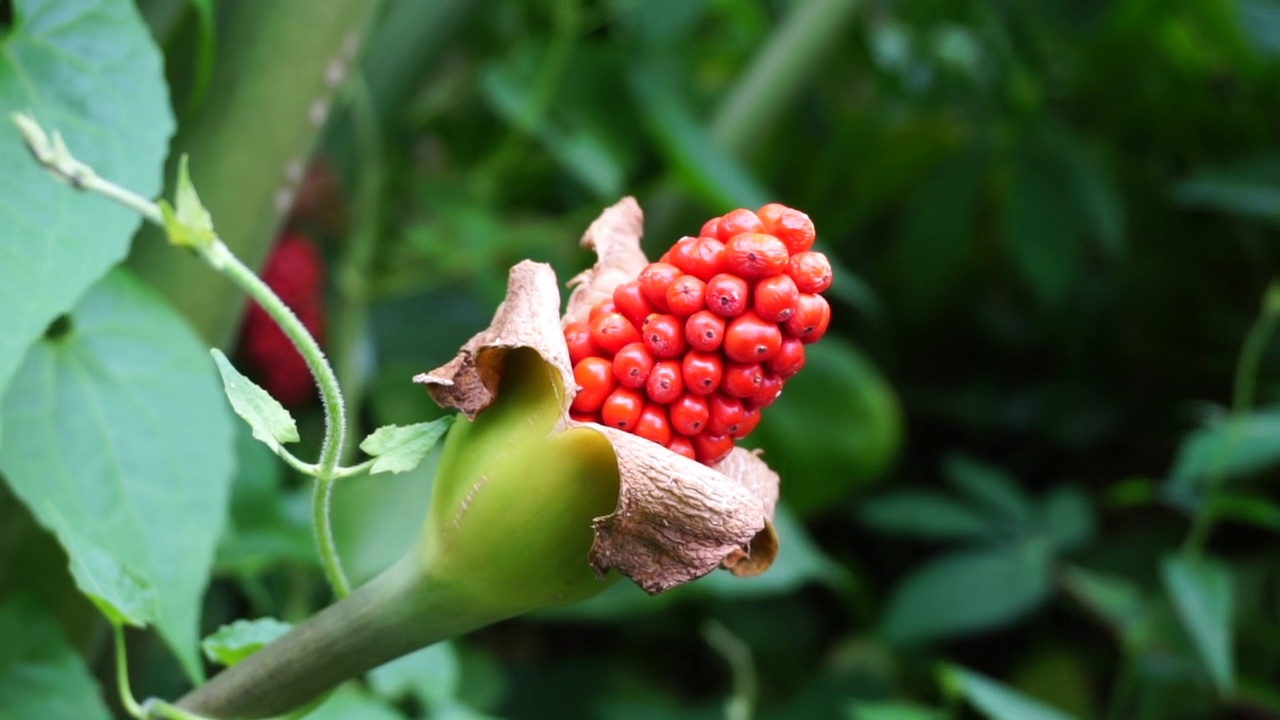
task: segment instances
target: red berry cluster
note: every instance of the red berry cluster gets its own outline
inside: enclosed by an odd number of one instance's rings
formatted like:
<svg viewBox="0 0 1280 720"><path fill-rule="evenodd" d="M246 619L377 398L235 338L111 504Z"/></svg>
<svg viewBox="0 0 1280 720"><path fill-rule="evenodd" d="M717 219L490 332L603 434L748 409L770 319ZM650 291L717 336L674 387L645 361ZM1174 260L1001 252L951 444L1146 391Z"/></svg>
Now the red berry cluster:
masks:
<svg viewBox="0 0 1280 720"><path fill-rule="evenodd" d="M705 222L698 237L683 237L657 262L649 264L636 279L618 286L612 297L591 308L588 320L568 323L564 329L578 389L570 412L576 420L596 422L631 432L710 466L720 461L758 424L761 410L775 401L785 381L804 366L804 345L818 340L828 328L831 308L821 294L832 282L832 269L825 255L810 250L816 233L808 215L779 204L767 204L755 212L742 208Z"/></svg>
<svg viewBox="0 0 1280 720"><path fill-rule="evenodd" d="M315 381L302 356L266 312L256 302L250 301L245 314L240 335L239 354L249 375L285 406L301 407L317 398ZM317 248L302 235L288 234L281 237L273 248L261 273L263 280L299 318L308 331L323 345L324 316L323 299L323 263Z"/></svg>

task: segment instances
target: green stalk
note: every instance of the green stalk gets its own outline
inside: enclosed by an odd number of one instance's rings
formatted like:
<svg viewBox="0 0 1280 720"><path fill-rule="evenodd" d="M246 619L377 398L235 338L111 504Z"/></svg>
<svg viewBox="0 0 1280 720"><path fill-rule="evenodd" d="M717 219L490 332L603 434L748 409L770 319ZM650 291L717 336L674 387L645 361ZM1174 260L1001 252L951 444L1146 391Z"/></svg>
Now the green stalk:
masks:
<svg viewBox="0 0 1280 720"><path fill-rule="evenodd" d="M378 3L374 0L271 0L270 2L218 3L218 60L200 111L184 122L174 142L167 177L174 177L177 158L184 154L193 156L192 177L212 215L217 218L220 235L236 255L255 268L262 262L290 203L292 189L300 176L323 123L330 98L352 58L366 20ZM238 323L244 299L232 284L204 272L201 262L163 246L154 230L146 231L154 241L134 242L130 266L168 298L212 346L226 347Z"/></svg>
<svg viewBox="0 0 1280 720"><path fill-rule="evenodd" d="M216 676L178 701L179 708L221 720L270 717L284 714L311 701L350 678L414 650L469 631L507 617L491 604L472 602L450 584L436 580L422 570L415 552L411 554L345 599L321 611L273 643Z"/></svg>

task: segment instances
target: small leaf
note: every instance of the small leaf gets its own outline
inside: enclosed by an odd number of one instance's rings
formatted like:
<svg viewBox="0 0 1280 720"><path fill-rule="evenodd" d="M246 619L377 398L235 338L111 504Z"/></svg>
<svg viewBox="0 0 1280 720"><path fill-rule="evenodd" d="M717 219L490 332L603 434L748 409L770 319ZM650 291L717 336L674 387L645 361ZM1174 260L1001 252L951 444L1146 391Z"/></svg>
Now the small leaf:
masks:
<svg viewBox="0 0 1280 720"><path fill-rule="evenodd" d="M37 602L26 597L5 599L0 606L0 638L4 639L0 652L0 717L6 720L74 718L78 720L109 720L112 716L103 701L102 693L81 656L68 642L57 622Z"/></svg>
<svg viewBox="0 0 1280 720"><path fill-rule="evenodd" d="M1165 490L1179 498L1185 498L1198 492L1206 479L1215 473L1221 473L1223 478L1232 478L1251 474L1280 464L1280 409L1270 408L1251 413L1237 419L1226 418L1212 422L1205 427L1186 436L1179 449Z"/></svg>
<svg viewBox="0 0 1280 720"><path fill-rule="evenodd" d="M992 537L1000 533L1000 527L992 522L991 518L941 493L918 490L906 490L861 502L859 516L863 523L883 533L905 535L930 540L979 539Z"/></svg>
<svg viewBox="0 0 1280 720"><path fill-rule="evenodd" d="M125 624L141 628L154 621L157 615L157 596L155 588L139 573L119 562L115 558L71 528L53 506L49 504L47 511L54 524L56 535L68 554L70 571L79 590L91 600L112 624Z"/></svg>
<svg viewBox="0 0 1280 720"><path fill-rule="evenodd" d="M1050 555L1044 543L1028 542L1020 545L969 550L941 556L909 575L891 595L883 624L883 632L892 639L907 642L917 642L957 636L1008 624L1034 609L1048 596L1052 588Z"/></svg>
<svg viewBox="0 0 1280 720"><path fill-rule="evenodd" d="M1108 626L1122 641L1128 654L1134 654L1146 649L1153 638L1152 629L1152 620L1148 603L1137 586L1127 579L1113 577L1075 566L1069 566L1062 571L1062 581L1069 593Z"/></svg>
<svg viewBox="0 0 1280 720"><path fill-rule="evenodd" d="M1206 168L1198 171L1192 176L1178 183L1173 190L1173 199L1187 206L1208 208L1231 214L1275 222L1280 219L1280 155L1268 152L1244 159L1227 166Z"/></svg>
<svg viewBox="0 0 1280 720"><path fill-rule="evenodd" d="M291 629L291 625L269 617L250 620L240 620L228 625L224 625L201 641L201 648L209 661L229 667L241 661L281 637Z"/></svg>
<svg viewBox="0 0 1280 720"><path fill-rule="evenodd" d="M180 247L195 249L209 248L215 238L211 216L202 203L190 179L188 171L188 158L185 154L180 157L179 163L175 195L176 208L163 199L157 202L160 207L167 236L171 244Z"/></svg>
<svg viewBox="0 0 1280 720"><path fill-rule="evenodd" d="M949 483L976 503L1018 525L1023 526L1033 521L1033 509L1031 502L1013 477L1001 470L962 455L951 455L944 463L943 472Z"/></svg>
<svg viewBox="0 0 1280 720"><path fill-rule="evenodd" d="M1218 689L1224 696L1230 693L1234 685L1234 672L1232 652L1232 617L1234 592L1229 568L1216 560L1175 555L1164 558L1161 568L1164 584L1181 621Z"/></svg>
<svg viewBox="0 0 1280 720"><path fill-rule="evenodd" d="M225 392L235 412L249 424L255 437L276 452L280 452L282 443L296 442L300 440L295 422L290 414L277 400L238 371L220 350L215 348L210 351L221 375Z"/></svg>
<svg viewBox="0 0 1280 720"><path fill-rule="evenodd" d="M415 469L434 447L453 422L453 417L449 416L432 421L406 426L389 425L379 428L360 444L360 449L376 459L371 468L370 475L386 472L401 473Z"/></svg>
<svg viewBox="0 0 1280 720"><path fill-rule="evenodd" d="M1072 716L1021 693L1000 682L961 667L948 665L943 667L943 685L961 696L990 720L1072 720Z"/></svg>
<svg viewBox="0 0 1280 720"><path fill-rule="evenodd" d="M455 697L461 680L461 667L457 652L451 642L441 642L399 658L371 671L368 675L368 681L373 690L387 700L398 702L411 696L432 707Z"/></svg>
<svg viewBox="0 0 1280 720"><path fill-rule="evenodd" d="M1080 548L1093 537L1095 526L1094 512L1087 495L1077 486L1063 485L1052 488L1041 501L1038 509L1042 527L1047 536L1059 552L1067 552Z"/></svg>

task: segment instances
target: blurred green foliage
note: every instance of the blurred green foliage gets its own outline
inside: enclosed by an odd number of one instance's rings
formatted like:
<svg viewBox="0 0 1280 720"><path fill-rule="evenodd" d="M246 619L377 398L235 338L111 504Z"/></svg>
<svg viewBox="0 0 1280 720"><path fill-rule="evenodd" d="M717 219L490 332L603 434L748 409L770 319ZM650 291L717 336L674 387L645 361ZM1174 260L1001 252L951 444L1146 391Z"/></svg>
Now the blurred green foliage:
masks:
<svg viewBox="0 0 1280 720"><path fill-rule="evenodd" d="M331 353L356 405L357 438L382 424L419 422L439 414L408 378L442 363L491 316L511 265L524 257L550 262L566 280L591 260L575 241L603 206L632 193L646 210L646 248L654 256L713 214L774 199L809 212L837 269L832 331L751 438L783 476L779 563L762 577L741 582L720 573L654 599L623 583L585 604L506 623L400 661L339 692L321 713L344 718L850 718L855 720L1280 717L1280 504L1274 489L1280 462L1280 358L1265 345L1279 309L1259 305L1280 264L1280 2L1272 0L552 0L543 3L385 0L332 103L332 113L285 224L322 242L330 265ZM220 543L202 630L261 614L296 622L325 601L307 542L304 490L259 446L240 437L228 530ZM228 1L138 0L167 62L181 137L192 137L236 90L217 74L239 43L252 41L273 82L325 74L330 57L271 51L269 32L241 38ZM340 547L356 580L376 574L411 541L430 495L431 460L413 473L343 481L334 507ZM182 687L152 639L140 639L136 676L143 695ZM220 127L240 144L234 164L278 181L287 169L253 154L252 126ZM260 210L237 245L260 258L279 229L262 227ZM209 176L201 195L237 198L235 179ZM59 616L71 638L49 651L59 657L92 645ZM196 307L205 288L186 276L177 289ZM315 416L301 418L303 438L315 436Z"/></svg>

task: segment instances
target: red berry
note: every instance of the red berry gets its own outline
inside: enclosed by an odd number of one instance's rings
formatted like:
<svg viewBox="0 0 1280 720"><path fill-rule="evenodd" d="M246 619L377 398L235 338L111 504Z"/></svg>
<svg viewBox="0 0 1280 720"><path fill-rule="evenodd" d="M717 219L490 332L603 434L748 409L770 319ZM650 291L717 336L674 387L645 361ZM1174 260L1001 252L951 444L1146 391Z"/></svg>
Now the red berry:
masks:
<svg viewBox="0 0 1280 720"><path fill-rule="evenodd" d="M633 431L637 435L664 446L670 442L672 434L666 410L663 406L648 402L644 407Z"/></svg>
<svg viewBox="0 0 1280 720"><path fill-rule="evenodd" d="M619 384L629 388L640 388L644 387L655 361L643 342L633 342L620 349L613 358L613 373Z"/></svg>
<svg viewBox="0 0 1280 720"><path fill-rule="evenodd" d="M728 436L714 436L705 432L690 438L694 449L700 462L707 465L713 465L717 463L730 453L733 448L733 438Z"/></svg>
<svg viewBox="0 0 1280 720"><path fill-rule="evenodd" d="M672 262L684 272L705 282L717 274L724 272L725 264L725 244L714 237L700 237L684 248L680 255L673 255Z"/></svg>
<svg viewBox="0 0 1280 720"><path fill-rule="evenodd" d="M691 275L682 275L669 286L666 295L667 303L671 313L680 317L686 317L704 308L705 304L705 292L706 284L701 280Z"/></svg>
<svg viewBox="0 0 1280 720"><path fill-rule="evenodd" d="M747 232L736 235L726 241L726 267L729 272L747 279L769 277L784 272L787 266L789 256L786 246L777 238L767 234Z"/></svg>
<svg viewBox="0 0 1280 720"><path fill-rule="evenodd" d="M641 340L641 335L627 318L617 312L611 312L598 315L590 322L590 330L591 338L596 347L607 357L611 357L624 346Z"/></svg>
<svg viewBox="0 0 1280 720"><path fill-rule="evenodd" d="M687 393L682 395L670 405L670 422L673 429L678 433L691 436L696 435L704 430L709 418L709 412L706 400L700 396Z"/></svg>
<svg viewBox="0 0 1280 720"><path fill-rule="evenodd" d="M708 435L730 435L738 430L743 417L744 409L741 400L727 396L721 393L714 393L707 397L707 402L709 417L705 431Z"/></svg>
<svg viewBox="0 0 1280 720"><path fill-rule="evenodd" d="M702 395L707 395L715 391L720 385L722 374L722 362L719 355L694 351L685 355L682 364L682 374L684 385L690 392Z"/></svg>
<svg viewBox="0 0 1280 720"><path fill-rule="evenodd" d="M746 280L731 274L723 273L713 277L708 281L705 292L705 299L707 307L710 311L722 317L734 317L747 310L749 293L749 286Z"/></svg>
<svg viewBox="0 0 1280 720"><path fill-rule="evenodd" d="M564 326L564 333L569 352L570 362L575 365L584 358L596 355L598 352L591 339L589 321L574 321Z"/></svg>
<svg viewBox="0 0 1280 720"><path fill-rule="evenodd" d="M616 312L616 307L611 300L606 299L601 301L591 308L589 312L588 320L593 321L603 315Z"/></svg>
<svg viewBox="0 0 1280 720"><path fill-rule="evenodd" d="M691 257L691 251L698 238L690 236L685 236L679 240L660 258L660 262L671 264L677 267L683 272L687 273L688 271L685 266L688 265Z"/></svg>
<svg viewBox="0 0 1280 720"><path fill-rule="evenodd" d="M616 388L616 380L612 371L612 363L604 358L587 357L574 366L574 378L578 389L571 406L573 410L586 413L593 413L599 410L605 399Z"/></svg>
<svg viewBox="0 0 1280 720"><path fill-rule="evenodd" d="M602 424L629 432L636 426L644 406L644 397L638 392L629 388L619 387L607 396L600 409Z"/></svg>
<svg viewBox="0 0 1280 720"><path fill-rule="evenodd" d="M645 345L655 358L671 358L679 356L684 352L686 345L684 335L683 322L674 316L665 314L650 314L643 323L641 336Z"/></svg>
<svg viewBox="0 0 1280 720"><path fill-rule="evenodd" d="M676 278L683 274L675 265L660 262L650 264L643 269L638 277L639 282L644 296L655 309L661 312L667 312L666 295L667 289Z"/></svg>
<svg viewBox="0 0 1280 720"><path fill-rule="evenodd" d="M787 271L801 293L821 293L830 287L833 277L832 269L829 261L823 253L809 251L795 254L789 259Z"/></svg>
<svg viewBox="0 0 1280 720"><path fill-rule="evenodd" d="M805 354L803 342L798 338L785 334L778 353L766 363L768 370L784 379L793 376L803 368L805 360Z"/></svg>
<svg viewBox="0 0 1280 720"><path fill-rule="evenodd" d="M600 419L598 413L590 412L581 412L570 408L569 415L571 419L577 422L590 422L599 423Z"/></svg>
<svg viewBox="0 0 1280 720"><path fill-rule="evenodd" d="M731 320L726 328L722 352L731 360L742 363L758 363L767 361L777 354L781 345L782 335L777 324L766 321L754 312L749 311Z"/></svg>
<svg viewBox="0 0 1280 720"><path fill-rule="evenodd" d="M813 244L815 236L815 228L809 216L802 212L777 203L770 203L760 208L758 215L764 225L764 231L780 239L787 247L789 252L793 254L808 250Z"/></svg>
<svg viewBox="0 0 1280 720"><path fill-rule="evenodd" d="M757 233L764 232L764 225L760 218L752 211L740 208L732 211L723 216L718 223L716 236L727 242L730 238L743 233Z"/></svg>
<svg viewBox="0 0 1280 720"><path fill-rule="evenodd" d="M646 385L646 393L652 401L662 404L669 403L679 398L684 391L681 362L673 360L664 360L656 363L649 375Z"/></svg>
<svg viewBox="0 0 1280 720"><path fill-rule="evenodd" d="M695 350L703 352L711 352L719 348L723 339L725 328L725 320L717 315L707 310L701 310L688 317L685 323L685 337L690 347Z"/></svg>
<svg viewBox="0 0 1280 720"><path fill-rule="evenodd" d="M797 301L800 293L794 280L785 274L765 278L757 282L753 291L753 308L760 317L769 322L784 322L795 314Z"/></svg>
<svg viewBox="0 0 1280 720"><path fill-rule="evenodd" d="M753 396L760 386L763 379L763 370L760 364L752 364L730 363L724 370L720 387L721 391L733 397L740 398L747 398Z"/></svg>
<svg viewBox="0 0 1280 720"><path fill-rule="evenodd" d="M699 235L702 237L718 238L718 232L720 217L713 217L705 222L701 228Z"/></svg>
<svg viewBox="0 0 1280 720"><path fill-rule="evenodd" d="M667 445L668 449L676 453L684 456L691 460L697 461L698 457L695 451L694 447L689 438L681 435L675 435Z"/></svg>
<svg viewBox="0 0 1280 720"><path fill-rule="evenodd" d="M738 429L730 436L736 439L742 439L749 435L758 425L761 415L760 409L756 407L744 408L743 416L738 424Z"/></svg>
<svg viewBox="0 0 1280 720"><path fill-rule="evenodd" d="M830 321L830 307L826 300L820 295L814 294L802 294L799 299L796 314L785 323L785 327L788 333L807 344L815 342L824 335Z"/></svg>
<svg viewBox="0 0 1280 720"><path fill-rule="evenodd" d="M632 322L635 326L639 327L647 316L654 311L652 306L645 297L638 280L633 280L621 284L615 290L613 296L613 302L619 312Z"/></svg>
<svg viewBox="0 0 1280 720"><path fill-rule="evenodd" d="M781 392L783 387L783 382L781 378L775 375L766 373L763 378L760 387L752 397L749 402L752 407L759 408L767 407L775 401Z"/></svg>

